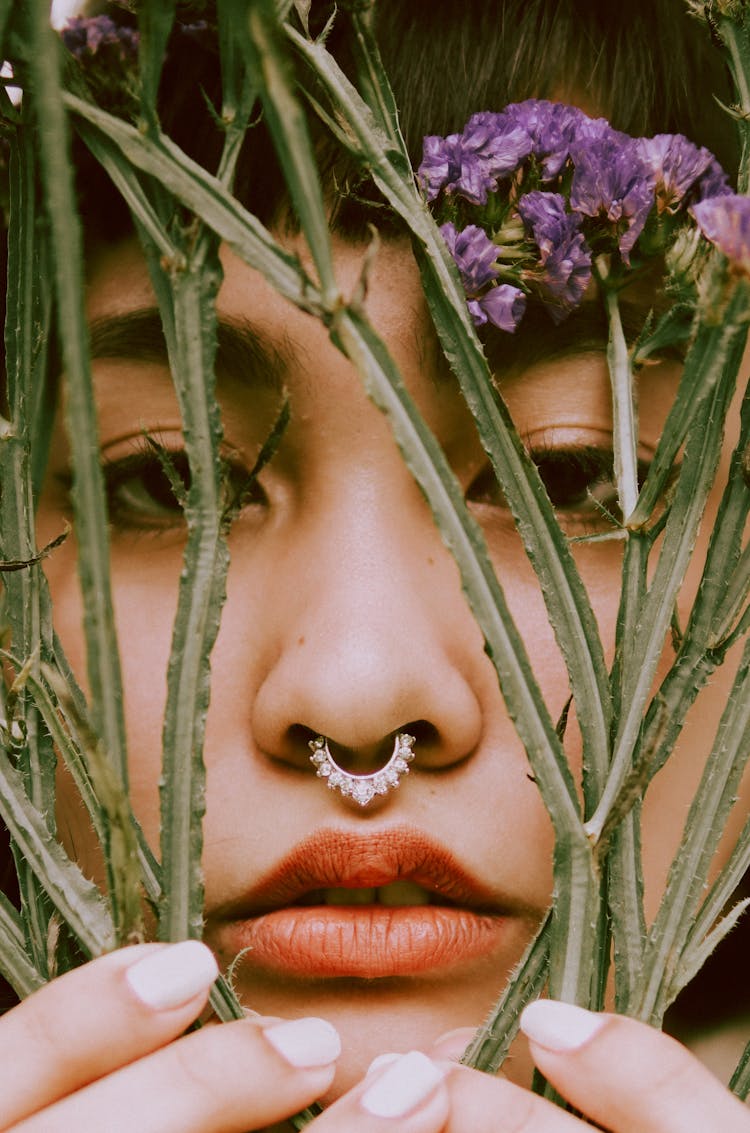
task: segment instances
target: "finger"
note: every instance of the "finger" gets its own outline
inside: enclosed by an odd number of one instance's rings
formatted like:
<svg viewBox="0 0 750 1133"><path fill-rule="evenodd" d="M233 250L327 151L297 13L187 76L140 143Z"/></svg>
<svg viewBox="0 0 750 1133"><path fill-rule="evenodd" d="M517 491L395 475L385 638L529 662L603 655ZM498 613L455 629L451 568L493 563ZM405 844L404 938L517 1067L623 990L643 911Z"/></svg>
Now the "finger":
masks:
<svg viewBox="0 0 750 1133"><path fill-rule="evenodd" d="M72 1130L105 1130L109 1133L240 1133L283 1120L308 1105L328 1089L333 1079L340 1044L336 1030L322 1019L302 1019L283 1022L249 1019L201 1029L79 1091L14 1127L13 1133L68 1133Z"/></svg>
<svg viewBox="0 0 750 1133"><path fill-rule="evenodd" d="M402 1133L441 1133L448 1117L449 1103L445 1080L447 1064L441 1065L417 1050L404 1054L387 1054L375 1059L365 1079L336 1102L311 1124L310 1133L377 1133L392 1130Z"/></svg>
<svg viewBox="0 0 750 1133"><path fill-rule="evenodd" d="M461 1027L442 1034L427 1051L430 1057L440 1060L460 1061L463 1055L476 1033L476 1029L469 1027Z"/></svg>
<svg viewBox="0 0 750 1133"><path fill-rule="evenodd" d="M649 1026L621 1016L593 1013L556 1001L540 1000L525 1009L520 1024L530 1041L534 1061L556 1089L579 1110L614 1133L630 1133L635 1128L641 1133L703 1133L709 1129L720 1129L724 1133L750 1133L750 1112L679 1043Z"/></svg>
<svg viewBox="0 0 750 1133"><path fill-rule="evenodd" d="M446 1061L427 1058L418 1051L405 1055L383 1055L374 1061L365 1080L338 1101L313 1122L310 1133L386 1133L390 1130L400 1133L584 1133L581 1122L561 1109L502 1078L498 1078Z"/></svg>
<svg viewBox="0 0 750 1133"><path fill-rule="evenodd" d="M180 1034L201 1011L218 970L210 949L195 940L173 945L147 945L130 947L100 958L51 982L8 1013L0 1024L0 1128L4 1128L99 1077L164 1045Z"/></svg>
<svg viewBox="0 0 750 1133"><path fill-rule="evenodd" d="M579 1120L547 1100L501 1077L496 1077L462 1066L453 1066L447 1078L450 1106L450 1118L439 1133L584 1133L584 1127Z"/></svg>

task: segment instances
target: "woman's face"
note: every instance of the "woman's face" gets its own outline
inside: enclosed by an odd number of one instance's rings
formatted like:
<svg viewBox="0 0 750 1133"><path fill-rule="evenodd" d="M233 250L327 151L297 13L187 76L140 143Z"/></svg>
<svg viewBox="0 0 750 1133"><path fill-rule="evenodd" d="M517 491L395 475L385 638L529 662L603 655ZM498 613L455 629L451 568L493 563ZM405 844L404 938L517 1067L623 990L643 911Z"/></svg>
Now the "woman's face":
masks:
<svg viewBox="0 0 750 1133"><path fill-rule="evenodd" d="M260 475L260 488L231 528L227 601L212 661L212 690L206 737L207 805L205 824L206 937L226 967L244 950L233 978L246 1006L271 1015L319 1014L332 1020L344 1035L341 1087L377 1053L428 1045L445 1030L481 1022L551 900L551 827L448 552L381 416L365 395L360 378L316 320L284 304L260 276L227 252L218 307L224 325L218 375L226 459L234 473L251 469L287 394L292 416L277 454ZM180 453L180 418L158 335L145 265L134 242L106 250L93 263L88 294L103 463L110 497L112 581L124 677L132 791L136 812L152 845L158 848L161 727L167 666L185 533L143 434ZM464 487L470 509L483 528L500 579L554 719L568 701L568 684L536 584L453 379L440 359L407 245L384 244L369 279L366 308ZM545 361L524 366L522 342L516 345L513 371L498 378L521 435L549 477L561 520L571 536L602 530L603 519L584 493L613 443L606 364L590 335L559 345L551 324ZM674 764L658 777L646 813L646 869L651 913L708 747L729 677L718 676L686 734ZM308 740L324 734L341 764L362 774L386 763L398 730L415 735L414 762L399 788L364 808L325 787L309 760ZM74 670L85 681L82 607L72 538L47 561L57 627ZM619 590L620 542L577 545L576 556L611 658ZM640 389L641 457L648 461L676 387L677 366L666 362L646 371ZM41 539L55 534L69 511L67 444L58 426L40 513ZM60 777L60 833L89 874L102 875L88 822L68 781ZM336 255L342 292L353 293L365 250L338 243ZM574 721L565 739L572 763L579 762ZM525 1074L522 1055L511 1073Z"/></svg>

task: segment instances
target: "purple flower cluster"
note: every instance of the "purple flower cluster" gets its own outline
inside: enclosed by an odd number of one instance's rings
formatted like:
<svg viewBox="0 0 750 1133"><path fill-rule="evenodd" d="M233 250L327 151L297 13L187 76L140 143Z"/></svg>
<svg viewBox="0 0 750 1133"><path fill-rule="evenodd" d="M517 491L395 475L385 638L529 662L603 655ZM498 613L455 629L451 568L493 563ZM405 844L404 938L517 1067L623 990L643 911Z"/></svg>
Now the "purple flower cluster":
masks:
<svg viewBox="0 0 750 1133"><path fill-rule="evenodd" d="M113 48L119 60L125 62L135 58L138 50L139 35L137 29L117 22L105 15L91 17L73 17L69 19L61 34L64 45L73 56L80 60L96 55L103 49Z"/></svg>
<svg viewBox="0 0 750 1133"><path fill-rule="evenodd" d="M582 124L571 150L573 174L570 190L570 206L581 215L603 220L617 240L617 247L625 263L629 263L630 254L644 227L655 201L655 174L640 153L637 140L611 128L604 119L596 119Z"/></svg>
<svg viewBox="0 0 750 1133"><path fill-rule="evenodd" d="M640 264L650 256L661 255L698 214L694 210L703 201L725 197L731 192L726 175L710 152L678 134L636 139L614 129L604 118L593 119L577 108L544 100L528 100L495 112L474 113L460 134L425 137L423 159L416 174L424 196L431 205L459 269L474 320L479 326L489 320L512 331L522 316L527 294L541 301L556 322L578 307L591 280L594 260L603 255L616 275L629 270L634 255ZM489 312L502 307L498 319Z"/></svg>
<svg viewBox="0 0 750 1133"><path fill-rule="evenodd" d="M121 23L106 14L92 17L71 17L61 32L62 41L69 52L80 61L86 61L97 55L103 50L112 52L121 63L133 62L138 55L139 33L137 28L126 22ZM212 26L205 20L186 22L177 19L174 26L176 32L184 37L201 41ZM122 5L123 9L130 12L126 5Z"/></svg>

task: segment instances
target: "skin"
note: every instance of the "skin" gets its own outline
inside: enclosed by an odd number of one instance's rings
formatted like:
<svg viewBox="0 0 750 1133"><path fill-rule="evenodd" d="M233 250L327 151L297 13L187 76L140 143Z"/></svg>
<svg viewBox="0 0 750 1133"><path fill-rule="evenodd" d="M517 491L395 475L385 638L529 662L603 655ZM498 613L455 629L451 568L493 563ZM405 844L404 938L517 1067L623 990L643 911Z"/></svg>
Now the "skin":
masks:
<svg viewBox="0 0 750 1133"><path fill-rule="evenodd" d="M185 1129L176 1102L187 1075L193 1089L221 1081L215 1113L196 1103L191 1130L269 1128L315 1098L342 1099L313 1125L322 1132L395 1128L393 1119L363 1115L361 1079L371 1059L385 1051L428 1050L435 1055L442 1080L397 1126L409 1132L503 1130L573 1133L584 1125L528 1095L531 1053L520 1043L507 1070L513 1082L491 1080L452 1065L467 1036L438 1041L445 1031L479 1024L550 901L551 827L451 560L383 419L363 392L360 380L315 320L283 304L262 278L226 251L219 316L250 321L281 359L293 417L277 456L260 477L264 495L245 509L232 528L227 604L212 663L213 683L206 742L207 810L205 825L206 939L224 965L232 961L220 933L223 911L305 837L323 829L376 835L399 828L430 832L511 909L505 936L493 954L451 969L380 981L323 980L258 972L249 961L234 976L243 1002L266 1017L321 1016L337 1026L343 1046L334 1071L291 1070L262 1045L264 1019L203 1031L167 1047L203 1005L200 995L169 1017L147 1010L143 1041L125 1042L121 1010L123 957L98 961L28 1001L14 1032L3 1022L0 1040L50 1066L73 1060L78 1073L57 1070L56 1087L4 1109L3 1129L93 1128L119 1097L140 1097L139 1072L164 1085L152 1092L138 1129ZM499 576L554 717L568 700L567 681L537 586L502 500L485 486L486 459L454 383L442 373L409 248L396 241L382 246L370 280L366 310L392 352L419 407L443 445L485 535ZM160 733L171 632L184 538L179 518L155 511L133 475L113 497L112 582L124 675L133 803L148 839L158 846ZM703 1104L732 1130L750 1130L747 1114L672 1042L629 1022L613 1020L580 1050L554 1053L532 1044L533 1058L570 1099L612 1130L697 1130ZM533 452L612 445L605 357L589 348L555 357L553 336L546 360L497 374L521 437ZM121 357L94 360L102 455L110 467L139 448L144 428L171 449L179 449L179 418L167 368L153 358ZM652 915L731 677L720 674L701 701L700 716L648 798L644 833L648 912ZM400 789L363 811L317 781L306 750L310 735L329 735L360 773L381 765L389 735L414 724L418 738L411 773ZM232 372L219 375L227 455L249 470L278 412L279 395ZM89 275L88 312L91 323L153 305L146 269L134 241L98 253ZM59 633L76 673L86 673L73 538L46 563ZM611 659L619 588L619 543L579 546L576 555ZM642 459L654 449L679 378L678 365L666 362L648 369L640 389ZM67 442L58 423L40 513L40 544L57 533L69 512ZM59 824L63 840L89 875L103 877L97 849L70 784L61 775ZM65 1004L82 991L104 1006L75 1039L59 1036L39 1054L38 1019L65 1018ZM343 294L352 293L365 249L336 241L336 265ZM570 535L602 530L596 510L569 505L559 511ZM669 1084L672 1073L691 1076L691 1102L676 1125ZM95 1073L80 1072L105 1035L108 1055ZM580 761L574 720L565 739L572 763ZM236 1083L222 1077L233 1057L243 1068ZM624 1057L646 1041L647 1060ZM110 1072L128 1062L130 1079ZM177 1070L169 1052L184 1048ZM639 1110L650 1097L651 1118Z"/></svg>

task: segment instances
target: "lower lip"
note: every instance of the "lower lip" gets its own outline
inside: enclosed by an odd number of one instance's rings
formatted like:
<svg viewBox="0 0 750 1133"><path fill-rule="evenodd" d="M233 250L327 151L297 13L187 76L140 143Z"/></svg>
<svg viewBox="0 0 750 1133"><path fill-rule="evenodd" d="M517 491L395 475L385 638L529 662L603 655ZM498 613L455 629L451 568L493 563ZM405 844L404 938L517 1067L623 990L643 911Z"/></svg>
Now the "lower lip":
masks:
<svg viewBox="0 0 750 1133"><path fill-rule="evenodd" d="M248 949L241 962L263 970L305 977L355 977L368 979L412 975L455 966L490 954L500 946L505 935L505 918L474 913L465 909L437 906L402 907L398 908L373 905L352 907L335 906L289 907L255 918L226 925L220 931L222 951L238 953Z"/></svg>

